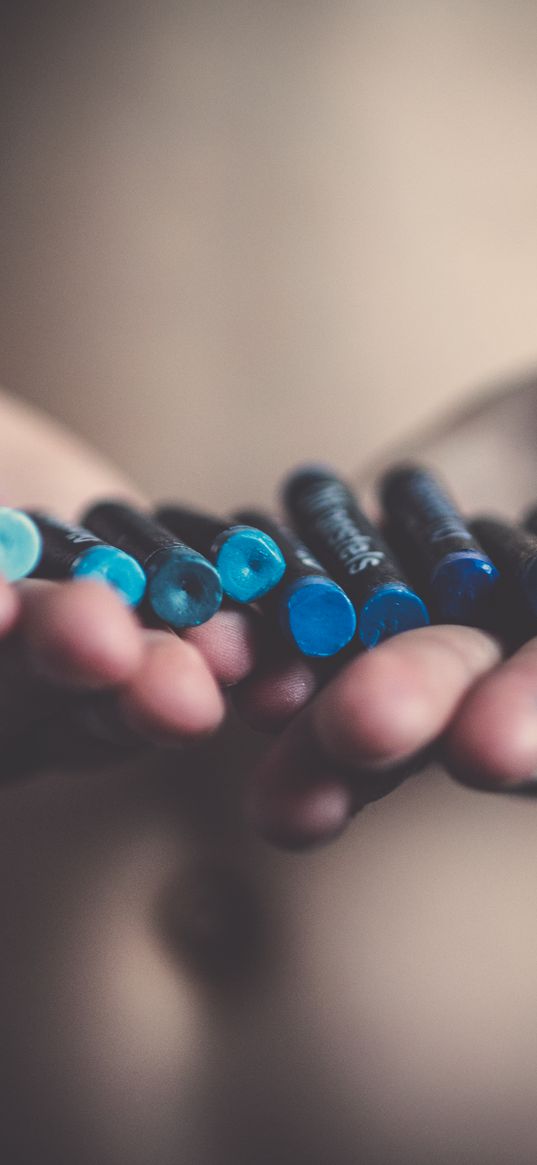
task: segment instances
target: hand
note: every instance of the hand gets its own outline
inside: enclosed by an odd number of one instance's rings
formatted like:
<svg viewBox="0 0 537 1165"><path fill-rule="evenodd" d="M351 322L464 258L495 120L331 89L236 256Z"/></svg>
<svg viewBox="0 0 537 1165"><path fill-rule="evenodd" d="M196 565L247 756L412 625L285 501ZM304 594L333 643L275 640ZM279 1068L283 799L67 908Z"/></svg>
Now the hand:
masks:
<svg viewBox="0 0 537 1165"><path fill-rule="evenodd" d="M4 767L11 762L24 730L36 722L56 723L63 735L68 711L76 708L77 717L111 738L184 744L213 732L223 720L225 704L221 688L246 677L255 665L257 624L253 613L222 609L209 624L178 637L168 631L144 629L111 589L90 581L51 583L29 580L13 588L0 579L0 729L3 739ZM0 397L0 439L3 467L3 501L8 504L47 507L70 520L94 497L113 494L141 500L132 486L80 442L47 419L5 397Z"/></svg>
<svg viewBox="0 0 537 1165"><path fill-rule="evenodd" d="M453 774L466 783L489 790L512 791L537 787L537 639L527 644L503 663L501 645L491 636L477 630L456 626L437 626L405 634L350 662L312 699L312 691L319 680L310 667L297 662L286 677L255 675L238 689L238 708L257 725L274 728L292 718L253 776L250 791L250 812L260 832L278 844L299 847L330 839L342 830L355 810L393 788L405 773L417 769L433 748ZM534 421L537 385L531 383L484 401L454 424L387 458L386 463L410 452L443 471L465 509L497 509L515 517L534 499ZM362 483L367 496L370 479ZM267 722L267 700L272 710Z"/></svg>

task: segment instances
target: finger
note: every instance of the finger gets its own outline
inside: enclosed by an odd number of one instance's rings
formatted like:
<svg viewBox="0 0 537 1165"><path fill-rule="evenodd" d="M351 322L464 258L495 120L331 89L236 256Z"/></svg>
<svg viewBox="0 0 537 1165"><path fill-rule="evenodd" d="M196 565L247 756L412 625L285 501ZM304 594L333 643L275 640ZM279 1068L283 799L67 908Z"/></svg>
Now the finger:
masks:
<svg viewBox="0 0 537 1165"><path fill-rule="evenodd" d="M196 647L203 657L216 680L224 686L232 686L240 682L253 672L259 655L259 644L258 619L253 611L241 610L231 607L226 607L217 612L206 624L184 631L182 638Z"/></svg>
<svg viewBox="0 0 537 1165"><path fill-rule="evenodd" d="M273 660L258 669L255 674L240 685L233 694L233 702L240 716L252 727L260 731L271 733L281 730L299 710L306 705L320 685L322 674L322 668L296 654L282 650L280 659Z"/></svg>
<svg viewBox="0 0 537 1165"><path fill-rule="evenodd" d="M31 582L17 587L16 606L20 610L14 633L4 639L0 647L0 731L4 738L18 734L24 726L50 717L58 711L65 717L70 692L99 688L123 681L138 665L141 654L141 632L133 618L111 591L94 583L59 584ZM2 608L3 589L0 583L0 612Z"/></svg>
<svg viewBox="0 0 537 1165"><path fill-rule="evenodd" d="M492 637L476 629L460 626L435 626L409 632L386 641L377 648L356 658L325 688L313 705L313 732L326 757L339 764L355 768L398 764L422 749L444 732L460 701L481 676L497 664L500 658L500 647Z"/></svg>
<svg viewBox="0 0 537 1165"><path fill-rule="evenodd" d="M118 714L127 726L145 737L158 742L179 743L204 736L212 732L220 725L225 713L225 703L218 686L205 661L194 646L166 632L148 631L144 637L143 657L136 672L118 692L115 700Z"/></svg>
<svg viewBox="0 0 537 1165"><path fill-rule="evenodd" d="M353 790L348 776L340 772L320 754L312 733L308 715L296 717L277 741L254 774L247 795L246 811L252 824L262 836L276 846L288 849L301 849L324 843L338 836L345 827L351 815L353 806Z"/></svg>
<svg viewBox="0 0 537 1165"><path fill-rule="evenodd" d="M513 656L486 676L469 695L450 728L445 743L445 753L448 765L463 782L476 786L507 791L526 786L537 787L537 638L526 644Z"/></svg>
<svg viewBox="0 0 537 1165"><path fill-rule="evenodd" d="M8 633L12 631L20 615L21 609L21 602L19 593L16 587L6 581L4 577L0 575L0 639L5 637Z"/></svg>
<svg viewBox="0 0 537 1165"><path fill-rule="evenodd" d="M79 581L59 584L43 582L26 583L21 589L22 601L20 633L28 665L37 675L57 685L92 689L124 683L139 667L142 655L142 632L133 614L121 601L111 588L94 581Z"/></svg>
<svg viewBox="0 0 537 1165"><path fill-rule="evenodd" d="M355 798L362 804L390 785L392 769L422 751L443 733L463 697L485 672L497 664L501 650L492 637L474 629L463 627L431 627L411 632L387 641L372 652L360 656L346 666L287 729L254 776L250 796L250 812L260 832L279 844L307 845L327 840L345 826Z"/></svg>

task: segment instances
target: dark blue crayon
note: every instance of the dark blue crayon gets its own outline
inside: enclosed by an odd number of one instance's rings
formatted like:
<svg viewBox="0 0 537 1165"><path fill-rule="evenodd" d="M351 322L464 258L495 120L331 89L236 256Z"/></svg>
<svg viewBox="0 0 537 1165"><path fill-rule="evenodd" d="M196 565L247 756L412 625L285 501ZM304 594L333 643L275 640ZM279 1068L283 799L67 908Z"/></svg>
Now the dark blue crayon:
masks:
<svg viewBox="0 0 537 1165"><path fill-rule="evenodd" d="M352 491L334 472L323 467L312 466L300 469L288 478L283 491L285 504L303 539L352 600L357 616L357 633L363 647L372 648L385 639L408 630L425 626L430 622L424 602L409 586L393 556L380 534L361 510Z"/></svg>
<svg viewBox="0 0 537 1165"><path fill-rule="evenodd" d="M472 533L448 492L431 471L419 465L405 464L390 470L381 481L380 493L390 532L406 567L421 580L430 600L431 607L438 621L488 627L495 622L496 589L499 581L499 572Z"/></svg>
<svg viewBox="0 0 537 1165"><path fill-rule="evenodd" d="M268 593L279 583L285 570L285 560L279 547L267 532L247 524L233 524L191 509L174 505L158 506L155 515L157 521L214 562L220 576L224 593L238 603L252 603Z"/></svg>
<svg viewBox="0 0 537 1165"><path fill-rule="evenodd" d="M47 514L31 511L29 515L36 525L42 538L42 553L39 563L32 573L34 577L59 580L69 578L77 579L88 578L104 582L113 587L128 605L137 606L141 601L145 592L146 580L144 572L136 559L119 549L104 542L85 528L63 522Z"/></svg>
<svg viewBox="0 0 537 1165"><path fill-rule="evenodd" d="M523 521L524 526L531 532L537 536L537 506L532 506L524 516Z"/></svg>
<svg viewBox="0 0 537 1165"><path fill-rule="evenodd" d="M478 517L470 523L471 530L500 572L503 587L500 593L499 618L508 630L514 627L524 639L537 632L537 533L503 519L486 515Z"/></svg>
<svg viewBox="0 0 537 1165"><path fill-rule="evenodd" d="M325 570L294 532L258 510L244 510L235 515L236 520L253 525L269 534L279 546L283 554L286 566L285 575L277 588L261 602L261 608L269 616L275 613L283 633L305 656L328 658L340 651L352 640L356 627L356 616L351 601L338 584L328 576Z"/></svg>
<svg viewBox="0 0 537 1165"><path fill-rule="evenodd" d="M217 570L204 557L156 522L151 517L132 506L122 502L104 501L93 506L84 516L83 524L104 541L118 547L136 559L145 572L147 579L146 599L156 617L177 630L205 623L220 607L223 595L221 582Z"/></svg>

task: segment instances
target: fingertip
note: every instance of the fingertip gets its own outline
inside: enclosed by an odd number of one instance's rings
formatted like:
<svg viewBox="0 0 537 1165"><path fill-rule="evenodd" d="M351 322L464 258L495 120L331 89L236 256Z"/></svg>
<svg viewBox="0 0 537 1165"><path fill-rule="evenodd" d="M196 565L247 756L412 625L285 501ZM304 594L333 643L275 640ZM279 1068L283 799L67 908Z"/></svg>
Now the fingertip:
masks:
<svg viewBox="0 0 537 1165"><path fill-rule="evenodd" d="M148 632L146 636L144 652L140 668L119 695L119 707L128 725L152 739L169 742L200 738L213 732L221 725L225 712L225 703L215 680L204 660L195 647L165 632Z"/></svg>
<svg viewBox="0 0 537 1165"><path fill-rule="evenodd" d="M133 615L111 588L95 581L81 580L76 582L27 584L24 592L21 628L26 647L36 671L55 682L91 688L114 686L126 682L140 664L142 653L142 632Z"/></svg>
<svg viewBox="0 0 537 1165"><path fill-rule="evenodd" d="M252 612L225 606L206 623L198 627L188 629L182 636L183 640L192 644L197 648L217 681L224 686L233 686L239 683L252 673L257 662L258 644L256 621Z"/></svg>
<svg viewBox="0 0 537 1165"><path fill-rule="evenodd" d="M319 782L304 789L271 787L260 793L259 788L249 804L249 819L258 833L267 841L279 848L299 851L327 844L338 837L344 830L351 816L352 802L348 787L337 781L328 778L323 782Z"/></svg>
<svg viewBox="0 0 537 1165"><path fill-rule="evenodd" d="M315 733L325 753L339 763L353 766L381 764L396 761L410 754L419 747L428 725L429 709L425 693L403 661L385 656L380 648L374 652L361 656L346 667L319 698L315 707Z"/></svg>
<svg viewBox="0 0 537 1165"><path fill-rule="evenodd" d="M510 792L529 787L537 787L537 719L533 695L526 690L510 689L509 683L503 685L500 680L491 684L484 683L472 693L447 733L445 741L445 758L450 772L463 784L486 791Z"/></svg>
<svg viewBox="0 0 537 1165"><path fill-rule="evenodd" d="M496 664L500 654L498 645L483 633L472 628L444 626L409 631L356 658L326 687L314 706L314 731L325 752L338 763L355 767L398 764L422 749L444 732L462 698L480 676Z"/></svg>
<svg viewBox="0 0 537 1165"><path fill-rule="evenodd" d="M328 843L342 833L350 818L353 806L352 790L344 775L338 774L324 763L313 746L305 726L293 724L270 752L254 775L248 791L246 808L249 820L260 835L272 844L285 849L300 850Z"/></svg>
<svg viewBox="0 0 537 1165"><path fill-rule="evenodd" d="M9 583L4 577L0 575L0 639L12 631L19 617L21 610L21 599L16 587Z"/></svg>

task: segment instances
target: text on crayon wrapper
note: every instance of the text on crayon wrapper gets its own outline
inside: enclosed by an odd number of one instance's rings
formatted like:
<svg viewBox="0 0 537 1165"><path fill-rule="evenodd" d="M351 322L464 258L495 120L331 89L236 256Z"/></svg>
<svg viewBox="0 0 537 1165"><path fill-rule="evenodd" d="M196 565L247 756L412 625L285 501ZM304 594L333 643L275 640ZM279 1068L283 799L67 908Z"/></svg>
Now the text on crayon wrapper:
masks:
<svg viewBox="0 0 537 1165"><path fill-rule="evenodd" d="M318 528L351 575L356 574L366 569L379 566L385 560L385 555L381 549L372 546L373 536L357 532L355 523L348 512L349 506L346 490L336 482L325 482L313 484L307 492L305 499L311 514L316 516Z"/></svg>

